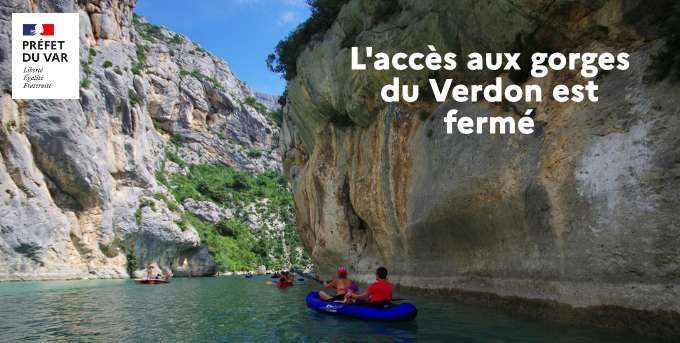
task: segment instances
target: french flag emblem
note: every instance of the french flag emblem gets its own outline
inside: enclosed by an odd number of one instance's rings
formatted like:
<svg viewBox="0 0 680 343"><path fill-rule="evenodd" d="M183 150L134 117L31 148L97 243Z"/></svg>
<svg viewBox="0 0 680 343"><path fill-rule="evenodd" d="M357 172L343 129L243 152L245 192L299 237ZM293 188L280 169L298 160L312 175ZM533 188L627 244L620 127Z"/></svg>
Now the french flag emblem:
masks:
<svg viewBox="0 0 680 343"><path fill-rule="evenodd" d="M23 36L33 36L37 35L44 36L54 36L54 24L40 24L42 25L34 24L23 24ZM40 31L38 33L38 26Z"/></svg>

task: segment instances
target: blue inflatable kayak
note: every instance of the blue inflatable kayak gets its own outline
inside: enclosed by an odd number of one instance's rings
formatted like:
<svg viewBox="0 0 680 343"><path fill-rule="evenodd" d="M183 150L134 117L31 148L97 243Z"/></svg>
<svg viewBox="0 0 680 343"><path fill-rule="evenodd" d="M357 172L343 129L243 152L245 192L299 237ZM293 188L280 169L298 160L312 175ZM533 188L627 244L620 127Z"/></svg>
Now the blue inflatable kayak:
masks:
<svg viewBox="0 0 680 343"><path fill-rule="evenodd" d="M308 307L322 313L355 318L364 320L385 321L406 321L414 319L417 315L417 310L415 306L408 303L404 303L385 308L375 308L359 305L345 304L320 300L318 292L311 292L307 295L306 302Z"/></svg>

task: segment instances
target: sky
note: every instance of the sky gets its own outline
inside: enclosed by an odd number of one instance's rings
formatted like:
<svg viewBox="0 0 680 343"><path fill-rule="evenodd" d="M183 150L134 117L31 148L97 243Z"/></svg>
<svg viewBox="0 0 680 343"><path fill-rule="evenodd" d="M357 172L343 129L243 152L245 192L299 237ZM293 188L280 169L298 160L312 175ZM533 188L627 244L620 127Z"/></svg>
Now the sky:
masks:
<svg viewBox="0 0 680 343"><path fill-rule="evenodd" d="M267 55L273 51L276 44L309 16L309 10L304 0L145 0L138 0L135 10L137 14L147 17L150 23L163 26L173 31L181 33L207 50L224 59L238 78L246 82L252 90L277 95L281 95L285 87L285 82L280 75L272 73L267 69L265 61Z"/></svg>

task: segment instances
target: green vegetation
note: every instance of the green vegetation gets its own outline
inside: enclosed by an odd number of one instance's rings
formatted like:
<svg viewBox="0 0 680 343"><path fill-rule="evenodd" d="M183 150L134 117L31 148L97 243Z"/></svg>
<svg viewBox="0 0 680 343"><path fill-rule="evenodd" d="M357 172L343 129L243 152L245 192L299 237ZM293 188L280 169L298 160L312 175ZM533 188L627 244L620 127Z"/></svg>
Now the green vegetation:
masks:
<svg viewBox="0 0 680 343"><path fill-rule="evenodd" d="M94 58L95 57L97 53L95 49L91 47L88 50L88 58L86 62L81 62L82 69L86 77L85 79L81 80L80 86L83 88L89 88L91 81L88 79L91 73L91 69L90 66L93 62Z"/></svg>
<svg viewBox="0 0 680 343"><path fill-rule="evenodd" d="M257 111L262 114L268 113L266 108L262 103L258 102L256 98L251 96L248 96L245 100L245 104L246 104L252 107Z"/></svg>
<svg viewBox="0 0 680 343"><path fill-rule="evenodd" d="M194 51L195 54L199 54L199 55L203 56L207 55L207 51L201 47L199 46L197 46Z"/></svg>
<svg viewBox="0 0 680 343"><path fill-rule="evenodd" d="M191 165L187 175L176 174L168 181L162 173L157 174L157 178L164 180L176 199L181 202L189 198L201 201L210 201L235 211L235 217L212 224L187 213L176 223L183 231L190 226L196 229L204 243L207 244L217 263L220 271L254 270L258 265L264 265L271 269L282 269L287 256L296 267L303 267L309 263L309 257L298 252L302 245L293 225L286 225L282 231L269 231L265 228L253 229L244 224L248 212L254 210L268 226L277 221L285 222L291 217L293 206L292 195L287 182L281 175L273 171L256 174L239 171L229 167L214 165ZM166 156L182 163L181 159L172 153L173 149L166 149ZM156 198L167 203L167 198L159 193Z"/></svg>
<svg viewBox="0 0 680 343"><path fill-rule="evenodd" d="M107 60L103 62L102 66L105 68L109 68L113 66L113 63L111 61Z"/></svg>
<svg viewBox="0 0 680 343"><path fill-rule="evenodd" d="M172 38L171 37L170 43L177 44L179 45L184 44L185 40L180 34L176 33L175 33Z"/></svg>
<svg viewBox="0 0 680 343"><path fill-rule="evenodd" d="M260 262L266 262L262 258L253 252L253 248L257 242L256 238L250 232L248 227L239 222L235 221L231 225L234 231L232 236L226 236L221 234L214 225L203 221L193 215L187 214L183 219L190 225L195 228L203 242L208 245L210 251L214 257L218 267L221 272L228 271L254 270Z"/></svg>
<svg viewBox="0 0 680 343"><path fill-rule="evenodd" d="M214 88L220 91L225 91L225 89L220 82L216 78L208 76L202 73L197 70L189 71L184 69L180 69L179 74L180 80L187 76L190 76L195 78L202 82L205 81L210 82Z"/></svg>
<svg viewBox="0 0 680 343"><path fill-rule="evenodd" d="M265 116L277 126L279 127L282 125L283 121L283 108L279 108L278 110L274 111L270 111L266 112Z"/></svg>
<svg viewBox="0 0 680 343"><path fill-rule="evenodd" d="M360 34L360 30L356 28L354 28L350 31L345 33L345 36L340 44L341 48L349 49L356 44L356 40L359 34Z"/></svg>
<svg viewBox="0 0 680 343"><path fill-rule="evenodd" d="M130 103L131 106L134 106L141 103L141 98L136 92L134 89L130 88L128 91L128 96Z"/></svg>
<svg viewBox="0 0 680 343"><path fill-rule="evenodd" d="M94 58L97 54L96 50L94 48L90 47L88 51L88 57L87 64L91 65L93 62Z"/></svg>
<svg viewBox="0 0 680 343"><path fill-rule="evenodd" d="M11 132L15 130L13 129L16 129L17 125L16 121L12 119L13 120L8 120L6 124L5 123L5 128L7 132Z"/></svg>
<svg viewBox="0 0 680 343"><path fill-rule="evenodd" d="M183 233L189 226L190 225L187 219L187 214L183 215L181 219L175 222L178 226Z"/></svg>
<svg viewBox="0 0 680 343"><path fill-rule="evenodd" d="M176 133L172 133L171 137L170 138L171 143L175 145L178 145L182 143L182 137L181 135Z"/></svg>
<svg viewBox="0 0 680 343"><path fill-rule="evenodd" d="M167 147L165 151L166 159L175 163L181 166L185 166L186 164L177 154L175 151L168 148Z"/></svg>
<svg viewBox="0 0 680 343"><path fill-rule="evenodd" d="M174 212L178 211L179 209L177 202L173 200L168 198L168 197L161 193L157 193L153 196L158 200L164 202L168 208L170 210Z"/></svg>
<svg viewBox="0 0 680 343"><path fill-rule="evenodd" d="M262 156L262 152L256 149L249 149L247 152L247 156L250 158L258 158Z"/></svg>
<svg viewBox="0 0 680 343"><path fill-rule="evenodd" d="M286 88L283 93L278 99L278 103L281 107L281 108L285 107L285 106L287 102L288 89Z"/></svg>
<svg viewBox="0 0 680 343"><path fill-rule="evenodd" d="M307 2L310 7L311 15L305 22L301 24L275 47L275 51L268 56L266 60L267 66L272 72L281 74L286 80L290 80L296 76L297 68L297 59L308 44L316 40L320 40L325 32L331 27L342 8L350 0L308 0ZM403 11L398 1L378 0L371 14L375 24L387 21L394 15ZM347 33L341 44L342 47L351 47L360 32L356 29Z"/></svg>
<svg viewBox="0 0 680 343"><path fill-rule="evenodd" d="M349 0L308 0L311 12L309 19L300 25L283 40L278 43L274 52L268 56L266 62L269 69L273 72L281 74L286 80L290 80L295 77L297 66L297 59L307 45L315 39L320 39L325 32L331 27L341 9Z"/></svg>
<svg viewBox="0 0 680 343"><path fill-rule="evenodd" d="M268 111L265 105L257 101L255 97L250 96L245 99L245 104L252 107L258 112L265 116L271 123L277 126L281 126L283 119L283 110L281 109L274 111Z"/></svg>
<svg viewBox="0 0 680 343"><path fill-rule="evenodd" d="M86 62L82 62L81 64L83 71L87 77L88 76L89 76L91 72L91 70L90 65Z"/></svg>
<svg viewBox="0 0 680 343"><path fill-rule="evenodd" d="M245 172L238 171L230 167L215 165L191 165L187 175L175 175L169 184L177 201L182 202L189 197L198 200L208 200L227 208L241 208L264 198L268 199L269 207L285 217L292 208L292 198L286 180L276 172L270 171L255 175Z"/></svg>
<svg viewBox="0 0 680 343"><path fill-rule="evenodd" d="M134 253L125 249L123 249L126 255L127 263L126 269L127 269L128 274L132 276L135 270L137 270L138 266L138 262Z"/></svg>
<svg viewBox="0 0 680 343"><path fill-rule="evenodd" d="M140 75L143 70L146 66L147 58L148 47L141 44L136 44L136 51L137 61L132 64L131 69L132 73L136 75Z"/></svg>
<svg viewBox="0 0 680 343"><path fill-rule="evenodd" d="M135 218L137 225L141 224L142 215L142 211L144 207L148 207L152 209L154 212L156 209L155 204L152 200L146 199L142 199L135 213Z"/></svg>
<svg viewBox="0 0 680 343"><path fill-rule="evenodd" d="M141 17L135 13L133 15L133 25L135 29L142 39L150 41L154 39L163 40L164 38L161 27L159 26L148 23L142 21Z"/></svg>
<svg viewBox="0 0 680 343"><path fill-rule="evenodd" d="M162 27L146 22L144 22L140 16L136 14L133 14L133 25L136 31L143 40L149 41L158 40L163 42L167 44L175 44L180 45L185 43L185 38L178 33L174 33L166 35Z"/></svg>
<svg viewBox="0 0 680 343"><path fill-rule="evenodd" d="M136 62L137 63L133 63L131 67L131 72L135 75L141 75L143 68L140 64Z"/></svg>

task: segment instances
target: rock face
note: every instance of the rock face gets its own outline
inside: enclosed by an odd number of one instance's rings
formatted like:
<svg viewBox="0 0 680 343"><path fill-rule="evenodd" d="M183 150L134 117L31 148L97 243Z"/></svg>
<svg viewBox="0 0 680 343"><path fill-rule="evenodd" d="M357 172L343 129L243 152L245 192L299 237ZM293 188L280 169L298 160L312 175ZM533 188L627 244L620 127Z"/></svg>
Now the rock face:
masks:
<svg viewBox="0 0 680 343"><path fill-rule="evenodd" d="M344 7L331 29L302 53L297 62L297 75L289 84L282 137L283 166L293 183L300 234L322 274L329 275L338 264L348 265L358 278L369 282L376 266L387 265L392 280L398 284L423 288L463 290L554 301L578 307L612 305L641 310L680 311L680 198L677 193L680 186L680 87L676 82L645 82L646 68L663 43L656 26L670 1L650 7L641 1L604 1L593 3L565 1L505 1L501 2L410 0L394 2L390 11L376 11L382 2L352 0ZM372 46L374 51L426 52L430 43L441 53L452 51L463 57L472 51L513 52L555 51L572 52L630 52L631 68L624 72L612 72L598 77L600 102L563 104L547 101L535 105L538 130L532 135L446 135L442 118L450 107L469 115L509 113L487 103L437 105L426 101L417 104L386 106L380 98L380 87L397 75L411 84L433 77L426 72L350 71L350 46ZM542 80L528 80L547 89L554 84L579 82L577 72L556 72ZM478 83L491 80L494 74L459 71L437 78L453 78L456 83ZM529 105L517 104L517 114Z"/></svg>
<svg viewBox="0 0 680 343"><path fill-rule="evenodd" d="M278 103L279 97L277 96L272 95L264 93L256 92L255 94L257 101L266 107L268 111L273 112L277 111L281 109L281 105Z"/></svg>
<svg viewBox="0 0 680 343"><path fill-rule="evenodd" d="M212 202L208 201L197 201L190 198L185 200L182 204L185 210L202 220L212 223L217 223L221 220L229 219L235 216L230 209L221 208Z"/></svg>
<svg viewBox="0 0 680 343"><path fill-rule="evenodd" d="M226 63L180 35L150 24L132 13L135 1L92 0L76 1L15 0L1 2L0 41L1 94L0 99L0 250L0 280L126 277L129 269L152 263L181 275L205 275L215 271L215 263L193 228L182 229L175 223L182 213L182 207L169 209L173 195L154 177L158 172L185 173L186 167L165 160L167 146L172 143L175 153L188 163L218 163L249 171L278 169L278 129L245 101L255 95L232 73ZM10 94L11 12L49 12L79 12L81 40L81 100L13 101Z"/></svg>

